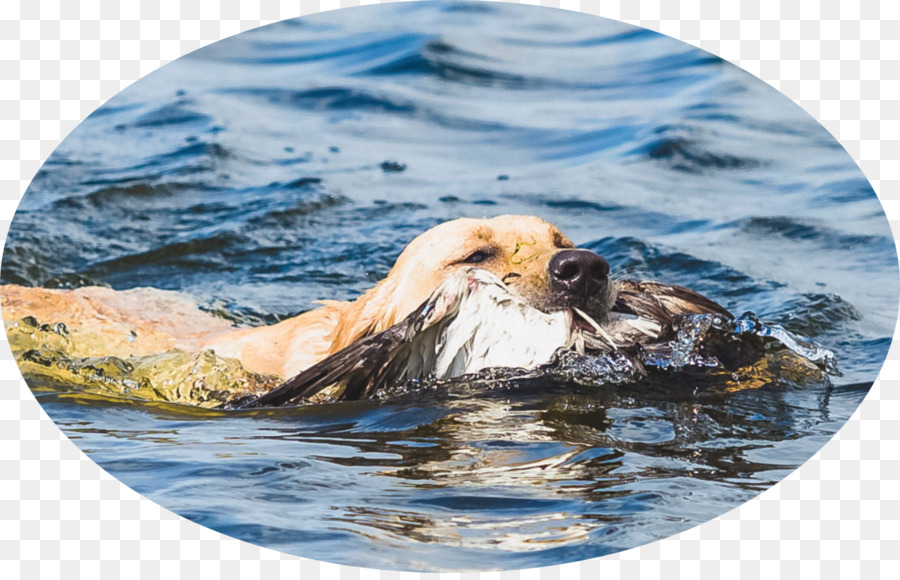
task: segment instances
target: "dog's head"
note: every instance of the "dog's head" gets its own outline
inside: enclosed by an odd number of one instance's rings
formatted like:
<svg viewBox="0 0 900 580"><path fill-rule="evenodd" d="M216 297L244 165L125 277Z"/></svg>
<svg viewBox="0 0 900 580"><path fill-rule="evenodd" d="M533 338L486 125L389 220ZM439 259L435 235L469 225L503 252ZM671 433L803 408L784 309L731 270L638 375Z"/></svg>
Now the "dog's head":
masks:
<svg viewBox="0 0 900 580"><path fill-rule="evenodd" d="M369 333L386 329L401 320L426 300L438 286L461 268L474 266L489 271L505 283L511 293L516 294L537 309L549 313L565 310L581 310L599 322L603 322L615 299L615 292L608 279L609 265L602 257L588 250L579 249L552 224L533 216L505 215L489 219L462 218L440 224L418 236L404 249L387 277L377 286L360 298L342 319L334 336L333 352Z"/></svg>

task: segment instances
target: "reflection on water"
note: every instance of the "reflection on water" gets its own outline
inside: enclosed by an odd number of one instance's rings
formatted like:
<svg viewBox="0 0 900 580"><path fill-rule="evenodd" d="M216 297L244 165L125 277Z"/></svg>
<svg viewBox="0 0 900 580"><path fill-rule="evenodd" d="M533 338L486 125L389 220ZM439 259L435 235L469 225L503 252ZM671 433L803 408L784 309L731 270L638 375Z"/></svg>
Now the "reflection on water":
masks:
<svg viewBox="0 0 900 580"><path fill-rule="evenodd" d="M148 286L188 292L219 317L245 324L271 323L312 307L319 298L352 299L385 275L401 249L414 235L447 218L528 212L552 221L579 245L603 254L619 277L656 279L697 289L738 314L750 310L835 352L844 376L829 383L760 380L750 389L710 389L688 373L672 373L666 380L601 386L539 378L463 383L377 400L286 410L231 412L112 399L30 381L47 412L93 459L128 485L181 515L235 537L308 557L372 567L426 570L534 567L597 556L665 537L723 513L772 485L815 453L856 409L887 354L897 313L897 257L886 219L870 187L845 151L815 121L761 82L701 51L649 32L579 14L511 5L414 3L366 7L282 23L212 45L164 68L117 96L76 129L39 172L10 228L2 264L2 282L59 287L101 283L120 289Z"/></svg>
<svg viewBox="0 0 900 580"><path fill-rule="evenodd" d="M332 560L392 567L400 559L407 568L532 566L549 559L569 560L602 554L673 533L718 514L775 483L806 457L810 445L823 443L843 420L831 416L851 411L868 386L814 389L767 388L723 394L683 385L604 388L554 384L539 380L475 387L466 384L400 397L385 403L369 401L295 409L187 416L180 408L149 411L141 406L73 406L55 393L41 398L53 416L64 411L66 432L94 455L119 478L190 518L234 536ZM495 555L489 566L474 564L486 549ZM440 555L440 567L428 559Z"/></svg>

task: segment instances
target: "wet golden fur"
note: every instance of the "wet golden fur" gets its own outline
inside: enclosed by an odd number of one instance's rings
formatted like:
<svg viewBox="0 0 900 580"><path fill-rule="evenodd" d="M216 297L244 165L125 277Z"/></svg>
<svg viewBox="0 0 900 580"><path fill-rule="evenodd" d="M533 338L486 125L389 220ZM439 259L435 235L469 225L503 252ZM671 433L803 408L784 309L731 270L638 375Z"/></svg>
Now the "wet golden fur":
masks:
<svg viewBox="0 0 900 580"><path fill-rule="evenodd" d="M238 358L248 370L288 378L365 336L395 325L426 300L442 281L461 267L476 265L496 275L512 290L540 309L549 299L548 262L559 250L575 246L554 226L534 216L501 216L490 219L464 218L442 223L418 236L404 250L387 276L355 301L323 301L320 307L271 326L236 329L204 312L177 293L146 289L118 292L103 288L82 288L74 291L10 286L0 287L3 315L8 324L32 315L42 323L65 323L71 331L84 337L101 336L99 340L75 340L81 351L78 356L137 355L174 348L189 350L213 348L220 356Z"/></svg>

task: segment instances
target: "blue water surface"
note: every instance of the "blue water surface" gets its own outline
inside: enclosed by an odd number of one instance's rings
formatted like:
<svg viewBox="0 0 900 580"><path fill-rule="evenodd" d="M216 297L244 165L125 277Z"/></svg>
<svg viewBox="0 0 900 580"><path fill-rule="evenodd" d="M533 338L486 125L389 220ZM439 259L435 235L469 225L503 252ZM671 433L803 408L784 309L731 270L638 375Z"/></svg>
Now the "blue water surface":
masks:
<svg viewBox="0 0 900 580"><path fill-rule="evenodd" d="M856 409L885 360L897 313L897 256L886 218L869 184L845 150L812 118L765 83L716 57L664 36L613 21L557 10L502 4L417 2L341 10L274 24L213 44L160 69L118 95L84 121L47 161L25 195L9 233L1 271L4 283L55 286L101 283L120 289L147 286L183 291L236 324L271 323L314 307L321 298L352 299L384 277L399 252L415 235L446 219L534 213L556 224L577 244L605 255L616 274L694 287L738 314L750 309L834 350L844 375L831 386L762 388L714 395L684 380L656 387L591 388L538 382L482 391L466 389L252 414L191 413L172 407L68 397L61 390L38 395L49 415L94 461L140 493L191 520L240 539L307 557L368 567L426 571L535 567L604 555L665 537L722 514L776 483L816 452Z"/></svg>

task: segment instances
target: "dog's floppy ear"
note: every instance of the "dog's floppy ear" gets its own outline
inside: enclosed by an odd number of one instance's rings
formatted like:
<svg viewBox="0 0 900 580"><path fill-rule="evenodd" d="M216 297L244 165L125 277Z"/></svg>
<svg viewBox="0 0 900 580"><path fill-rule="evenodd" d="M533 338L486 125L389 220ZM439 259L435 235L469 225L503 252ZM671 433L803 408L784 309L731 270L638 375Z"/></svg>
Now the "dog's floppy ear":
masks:
<svg viewBox="0 0 900 580"><path fill-rule="evenodd" d="M362 339L389 328L399 321L397 300L399 299L394 277L388 276L353 302L347 303L339 303L340 309L337 323L328 338L331 343L328 354L334 354ZM333 301L321 301L327 305Z"/></svg>
<svg viewBox="0 0 900 580"><path fill-rule="evenodd" d="M617 280L617 299L612 311L653 319L662 322L666 322L679 315L692 314L718 314L730 319L734 316L726 309L710 299L684 287L653 282L641 282L630 280Z"/></svg>

